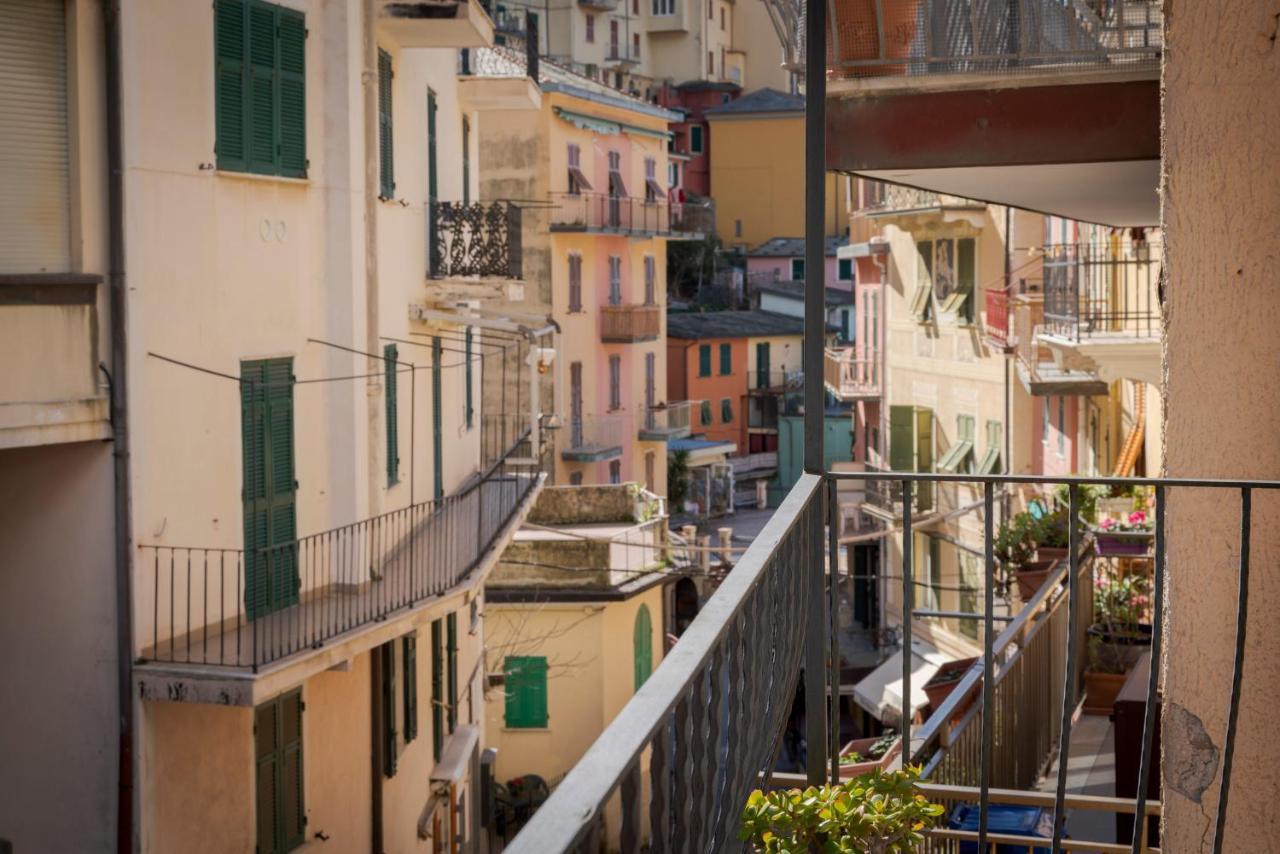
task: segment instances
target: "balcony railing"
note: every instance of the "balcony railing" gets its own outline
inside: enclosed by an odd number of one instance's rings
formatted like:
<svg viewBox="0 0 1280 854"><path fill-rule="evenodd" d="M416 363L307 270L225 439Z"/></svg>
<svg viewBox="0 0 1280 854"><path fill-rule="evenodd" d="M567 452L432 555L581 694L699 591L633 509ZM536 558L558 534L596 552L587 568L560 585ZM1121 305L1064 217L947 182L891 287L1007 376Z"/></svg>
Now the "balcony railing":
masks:
<svg viewBox="0 0 1280 854"><path fill-rule="evenodd" d="M657 340L661 333L662 312L659 306L651 304L639 305L607 305L601 307L601 341L607 343L637 343Z"/></svg>
<svg viewBox="0 0 1280 854"><path fill-rule="evenodd" d="M1163 17L1161 0L1084 0L1068 4L1057 0L1020 0L1016 2L982 3L975 0L880 0L837 6L828 33L827 64L832 79L977 74L1007 76L1046 73L1119 72L1159 75ZM800 3L795 0L769 0L769 5L794 25L795 58L805 55Z"/></svg>
<svg viewBox="0 0 1280 854"><path fill-rule="evenodd" d="M862 347L845 347L841 348L827 348L824 352L824 383L829 392L842 401L879 397L880 392L879 369L879 359L866 356Z"/></svg>
<svg viewBox="0 0 1280 854"><path fill-rule="evenodd" d="M671 203L664 197L653 200L628 196L613 196L606 193L553 193L551 200L551 230L556 231L572 231L637 235L699 238L714 229L714 205L710 202Z"/></svg>
<svg viewBox="0 0 1280 854"><path fill-rule="evenodd" d="M621 413L612 415L570 417L558 434L557 442L561 458L566 461L579 462L592 462L617 458L622 455L624 444L630 441L628 434L631 419Z"/></svg>
<svg viewBox="0 0 1280 854"><path fill-rule="evenodd" d="M1161 332L1159 285L1159 248L1146 244L1122 246L1117 240L1044 246L1044 305L1045 333L1075 341L1086 339L1156 340Z"/></svg>
<svg viewBox="0 0 1280 854"><path fill-rule="evenodd" d="M987 343L995 349L1004 351L1010 348L1012 340L1010 326L1010 289L990 287L985 290L985 323L984 330Z"/></svg>
<svg viewBox="0 0 1280 854"><path fill-rule="evenodd" d="M521 208L511 202L498 201L489 203L429 202L428 236L431 278L522 278L522 223Z"/></svg>
<svg viewBox="0 0 1280 854"><path fill-rule="evenodd" d="M135 568L142 595L138 611L151 619L150 637L140 637L140 661L205 666L257 669L292 655L322 647L342 637L414 607L459 585L473 572L541 478L539 465L501 460L457 494L391 511L362 521L258 550L140 545Z"/></svg>
<svg viewBox="0 0 1280 854"><path fill-rule="evenodd" d="M581 8L598 11L609 12L616 11L618 4L618 0L578 0L578 4Z"/></svg>
<svg viewBox="0 0 1280 854"><path fill-rule="evenodd" d="M679 401L643 409L639 414L638 433L639 438L644 441L667 441L674 439L687 437L691 431L691 410L696 401Z"/></svg>
<svg viewBox="0 0 1280 854"><path fill-rule="evenodd" d="M625 64L638 63L640 60L639 49L634 45L628 45L620 43L611 43L606 54L606 62L617 64Z"/></svg>
<svg viewBox="0 0 1280 854"><path fill-rule="evenodd" d="M939 800L975 802L981 819L977 831L931 830L926 850L952 850L958 839L983 852L996 843L1028 844L1025 837L1005 838L988 827L992 804L1018 802L1051 805L1054 850L1061 850L1068 805L1139 815L1159 814L1159 805L1146 797L1152 766L1159 667L1151 667L1146 678L1144 731L1135 798L1084 799L1067 793L1068 763L1060 760L1052 793L1009 791L1028 787L1053 756L1071 757L1071 723L1076 706L1089 615L1086 534L1078 521L1069 526L1070 557L1000 634L995 631L995 492L1014 487L1068 485L1068 519L1078 520L1084 487L1140 487L1151 490L1154 528L1151 660L1161 661L1166 572L1166 499L1171 492L1234 494L1239 502L1238 568L1230 584L1238 584L1234 660L1225 736L1212 735L1223 756L1216 809L1225 814L1243 673L1253 491L1280 490L1280 482L1182 479L1065 478L852 472L803 476L668 656L513 841L513 853L596 849L607 833L618 832L622 850L718 850L731 844L748 791L769 784L802 669L807 670L808 781L839 781L837 728L824 728L829 703L840 694L841 673L829 625L835 586L822 590L824 566L836 566L840 542L822 535L828 516L823 493L833 498L841 481L895 481L902 496L922 485L971 484L982 492L984 567L982 603L974 613L957 614L982 626L982 657L919 729L912 725L910 708L898 709L905 760L926 763L925 793ZM902 506L902 562L888 571L900 586L904 612L916 613L912 503ZM1128 846L1076 837L1068 845L1075 850L1127 851ZM903 656L901 698L912 698L912 656ZM1152 851L1142 822L1136 822L1137 851ZM618 804L619 828L602 826L609 804ZM911 649L913 623L902 625L902 648Z"/></svg>
<svg viewBox="0 0 1280 854"><path fill-rule="evenodd" d="M753 369L748 372L748 389L752 392L773 392L780 393L790 391L801 392L804 386L804 375L802 370L785 370Z"/></svg>

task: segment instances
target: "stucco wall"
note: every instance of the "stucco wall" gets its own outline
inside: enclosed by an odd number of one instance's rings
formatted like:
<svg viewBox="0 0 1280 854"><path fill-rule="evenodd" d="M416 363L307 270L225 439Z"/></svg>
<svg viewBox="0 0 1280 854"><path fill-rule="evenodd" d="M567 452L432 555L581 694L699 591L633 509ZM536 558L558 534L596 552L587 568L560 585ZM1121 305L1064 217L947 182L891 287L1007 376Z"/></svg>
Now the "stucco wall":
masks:
<svg viewBox="0 0 1280 854"><path fill-rule="evenodd" d="M1280 363L1280 339L1274 332L1280 297L1275 285L1275 235L1280 227L1280 174L1267 166L1280 156L1280 102L1262 96L1280 75L1274 5L1244 0L1226 0L1213 4L1179 3L1166 10L1166 59L1164 73L1164 159L1162 224L1165 237L1165 471L1172 476L1280 478L1280 444L1271 428L1280 407L1276 368ZM1227 490L1175 492L1168 502L1168 602L1163 719L1164 850L1205 851L1212 836L1231 678L1239 539L1239 494ZM1280 559L1280 494L1256 492L1253 497L1249 630L1224 851L1273 850L1280 821L1280 778L1275 769L1274 711L1280 704L1280 636L1269 625L1280 602L1280 577L1273 569Z"/></svg>
<svg viewBox="0 0 1280 854"><path fill-rule="evenodd" d="M690 400L699 402L692 405L690 412L691 432L711 440L736 442L743 453L742 441L747 417L743 405L747 387L747 353L746 338L727 339L708 338L695 341L679 340L677 344L687 347L684 379ZM699 347L706 345L711 348L711 376L699 376L700 364ZM720 349L723 344L729 344L731 355L731 371L727 374L720 374ZM703 424L701 400L709 402L711 409L711 423ZM732 417L727 423L723 418L722 403L725 398L730 401Z"/></svg>

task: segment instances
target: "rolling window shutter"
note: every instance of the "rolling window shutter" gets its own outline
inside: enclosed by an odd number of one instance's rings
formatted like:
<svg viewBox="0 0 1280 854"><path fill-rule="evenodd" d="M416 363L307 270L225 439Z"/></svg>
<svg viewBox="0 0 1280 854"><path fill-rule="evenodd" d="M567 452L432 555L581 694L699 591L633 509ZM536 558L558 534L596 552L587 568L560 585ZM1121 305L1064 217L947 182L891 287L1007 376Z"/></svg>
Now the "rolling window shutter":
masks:
<svg viewBox="0 0 1280 854"><path fill-rule="evenodd" d="M306 823L303 793L303 776L302 703L300 690L295 690L280 698L279 718L281 723L281 781L282 795L281 802L283 850L288 851L302 844L304 840Z"/></svg>
<svg viewBox="0 0 1280 854"><path fill-rule="evenodd" d="M305 42L306 38L305 15L294 10L281 8L279 12L279 120L279 171L282 176L301 178L307 175L305 88Z"/></svg>
<svg viewBox="0 0 1280 854"><path fill-rule="evenodd" d="M215 7L215 149L218 169L241 171L246 169L245 131L247 126L245 114L246 105L245 90L247 71L245 60L247 25L247 3L242 0L218 0Z"/></svg>
<svg viewBox="0 0 1280 854"><path fill-rule="evenodd" d="M248 170L255 173L272 174L277 173L278 153L278 102L275 75L278 62L276 32L278 8L263 3L251 2L248 11L248 57L249 61L247 98L249 115L247 149Z"/></svg>
<svg viewBox="0 0 1280 854"><path fill-rule="evenodd" d="M378 81L380 194L383 198L392 199L395 191L393 153L392 88L393 73L390 55L386 51L379 49L377 63ZM430 118L434 119L434 111L429 109L432 114ZM429 134L433 140L435 135Z"/></svg>

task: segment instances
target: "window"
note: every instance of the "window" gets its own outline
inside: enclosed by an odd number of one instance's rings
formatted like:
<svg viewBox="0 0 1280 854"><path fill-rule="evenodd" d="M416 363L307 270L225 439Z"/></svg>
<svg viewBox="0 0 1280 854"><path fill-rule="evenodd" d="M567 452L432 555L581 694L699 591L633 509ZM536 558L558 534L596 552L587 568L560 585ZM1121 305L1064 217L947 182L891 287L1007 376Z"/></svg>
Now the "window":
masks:
<svg viewBox="0 0 1280 854"><path fill-rule="evenodd" d="M714 20L714 0L707 0L708 20Z"/></svg>
<svg viewBox="0 0 1280 854"><path fill-rule="evenodd" d="M432 674L431 697L433 752L434 757L438 762L443 750L445 730L444 725L444 653L442 620L436 618L431 625L431 657Z"/></svg>
<svg viewBox="0 0 1280 854"><path fill-rule="evenodd" d="M853 281L853 260L849 258L840 258L837 262L837 279L840 281Z"/></svg>
<svg viewBox="0 0 1280 854"><path fill-rule="evenodd" d="M701 401L700 406L700 422L702 426L709 426L713 423L712 412L712 407L710 401Z"/></svg>
<svg viewBox="0 0 1280 854"><path fill-rule="evenodd" d="M609 194L614 197L623 198L627 196L625 185L621 171L621 156L619 151L609 151L608 156L609 178Z"/></svg>
<svg viewBox="0 0 1280 854"><path fill-rule="evenodd" d="M638 17L640 13L640 4L639 0L632 0L632 17Z"/></svg>
<svg viewBox="0 0 1280 854"><path fill-rule="evenodd" d="M731 398L723 398L721 402L721 419L722 423L727 424L732 423L733 419L733 410Z"/></svg>
<svg viewBox="0 0 1280 854"><path fill-rule="evenodd" d="M670 187L674 188L679 185L679 172L678 163L671 161L668 165L668 182Z"/></svg>
<svg viewBox="0 0 1280 854"><path fill-rule="evenodd" d="M1042 444L1047 445L1049 441L1049 434L1051 418L1050 400L1047 396L1042 399Z"/></svg>
<svg viewBox="0 0 1280 854"><path fill-rule="evenodd" d="M736 219L734 228L735 230L735 238L741 238L743 233L743 223L741 219Z"/></svg>
<svg viewBox="0 0 1280 854"><path fill-rule="evenodd" d="M569 144L567 148L568 176L568 194L577 195L584 191L589 191L593 188L581 169L581 148L576 144Z"/></svg>
<svg viewBox="0 0 1280 854"><path fill-rule="evenodd" d="M1058 433L1057 440L1057 451L1059 456L1065 456L1066 448L1066 418L1065 414L1066 404L1066 400L1065 396L1058 396L1057 424Z"/></svg>
<svg viewBox="0 0 1280 854"><path fill-rule="evenodd" d="M462 200L465 206L470 204L470 121L465 115L462 119L462 178L463 182L462 193Z"/></svg>
<svg viewBox="0 0 1280 854"><path fill-rule="evenodd" d="M971 415L958 415L957 420L957 432L955 441L938 463L938 470L953 473L969 473L972 469L972 463L974 442L975 418Z"/></svg>
<svg viewBox="0 0 1280 854"><path fill-rule="evenodd" d="M982 577L978 556L958 550L960 575L959 592L959 611L969 614L978 614L980 609L978 597ZM957 624L961 633L974 640L978 639L980 632L980 622L975 619L960 619Z"/></svg>
<svg viewBox="0 0 1280 854"><path fill-rule="evenodd" d="M568 257L569 283L569 302L568 311L573 312L579 312L583 311L582 300L582 259L579 253L571 253Z"/></svg>
<svg viewBox="0 0 1280 854"><path fill-rule="evenodd" d="M656 16L669 16L675 14L675 0L653 0L652 5L652 14Z"/></svg>
<svg viewBox="0 0 1280 854"><path fill-rule="evenodd" d="M621 484L621 461L615 460L610 462L608 468L609 474L608 478L610 484Z"/></svg>
<svg viewBox="0 0 1280 854"><path fill-rule="evenodd" d="M465 355L465 425L468 430L474 426L473 385L473 361L473 328L468 326L465 331L464 343Z"/></svg>
<svg viewBox="0 0 1280 854"><path fill-rule="evenodd" d="M407 635L402 638L402 655L403 677L402 711L404 722L404 740L406 744L413 741L418 733L416 633Z"/></svg>
<svg viewBox="0 0 1280 854"><path fill-rule="evenodd" d="M890 431L889 442L890 469L897 471L931 472L934 468L933 415L932 409L910 406L891 406L889 424ZM916 509L927 510L932 508L931 492L926 484L917 484Z"/></svg>
<svg viewBox="0 0 1280 854"><path fill-rule="evenodd" d="M632 58L637 60L640 58L641 46L641 40L639 32L638 33L633 34L633 51Z"/></svg>
<svg viewBox="0 0 1280 854"><path fill-rule="evenodd" d="M913 293L910 309L912 316L917 320L923 322L928 321L931 316L931 293L933 286L933 241L920 241L916 244L917 252L917 272L916 287Z"/></svg>
<svg viewBox="0 0 1280 854"><path fill-rule="evenodd" d="M583 482L583 474L579 470L574 472L570 473L569 480L571 486L580 486Z"/></svg>
<svg viewBox="0 0 1280 854"><path fill-rule="evenodd" d="M756 387L762 389L771 387L770 379L771 365L771 343L767 342L756 342Z"/></svg>
<svg viewBox="0 0 1280 854"><path fill-rule="evenodd" d="M269 571L258 550L293 541L296 536L296 496L292 358L273 359L241 362L242 481L244 542L254 546L245 552L245 599L249 620L297 603L300 580L297 573L297 554L291 549L279 550Z"/></svg>
<svg viewBox="0 0 1280 854"><path fill-rule="evenodd" d="M544 728L548 725L547 658L542 656L509 656L504 659L505 727L510 728Z"/></svg>
<svg viewBox="0 0 1280 854"><path fill-rule="evenodd" d="M257 821L257 850L266 854L281 854L301 846L305 840L305 814L303 792L303 754L301 689L295 689L255 708L253 730L255 750Z"/></svg>
<svg viewBox="0 0 1280 854"><path fill-rule="evenodd" d="M610 410L617 410L621 408L621 360L619 355L611 355L608 360L609 374L609 404Z"/></svg>
<svg viewBox="0 0 1280 854"><path fill-rule="evenodd" d="M701 125L691 125L689 129L690 135L690 153L695 154L703 153L703 141L704 130Z"/></svg>
<svg viewBox="0 0 1280 854"><path fill-rule="evenodd" d="M805 259L801 258L793 258L790 262L791 281L803 281L805 278Z"/></svg>
<svg viewBox="0 0 1280 854"><path fill-rule="evenodd" d="M732 345L726 342L720 344L719 351L719 371L720 375L730 375L732 372Z"/></svg>
<svg viewBox="0 0 1280 854"><path fill-rule="evenodd" d="M609 21L610 27L610 33L609 56L612 58L618 58L620 55L619 44L619 23L616 19Z"/></svg>
<svg viewBox="0 0 1280 854"><path fill-rule="evenodd" d="M609 256L608 262L609 274L609 305L614 306L620 306L622 301L621 290L621 277L622 261L621 256Z"/></svg>
<svg viewBox="0 0 1280 854"><path fill-rule="evenodd" d="M653 637L652 619L647 605L641 604L637 611L633 629L634 677L634 688L637 692L651 675L653 667L653 655L652 651Z"/></svg>
<svg viewBox="0 0 1280 854"><path fill-rule="evenodd" d="M385 381L384 400L385 404L386 464L388 488L399 482L398 436L398 400L397 347L393 344L389 344L384 347L384 371Z"/></svg>
<svg viewBox="0 0 1280 854"><path fill-rule="evenodd" d="M977 468L977 473L982 475L1003 473L1001 464L1002 444L1002 423L997 420L987 420L986 425L986 449L984 455Z"/></svg>
<svg viewBox="0 0 1280 854"><path fill-rule="evenodd" d="M710 344L701 344L699 347L699 377L709 377L712 373L712 359L711 354L712 352Z"/></svg>
<svg viewBox="0 0 1280 854"><path fill-rule="evenodd" d="M933 294L935 302L940 306L946 305L955 288L956 281L955 270L955 241L951 239L939 239L934 242L934 261L932 266Z"/></svg>
<svg viewBox="0 0 1280 854"><path fill-rule="evenodd" d="M656 160L653 158L645 158L645 199L647 203L655 203L665 197L665 191L656 179Z"/></svg>
<svg viewBox="0 0 1280 854"><path fill-rule="evenodd" d="M380 198L387 199L394 198L395 191L393 147L393 124L392 107L393 93L392 86L393 74L390 54L379 48L377 61L378 81L379 155Z"/></svg>
<svg viewBox="0 0 1280 854"><path fill-rule="evenodd" d="M939 304L942 313L950 316L960 323L969 324L973 322L974 301L973 297L976 283L975 250L976 241L971 238L965 238L954 242L956 255L953 288L945 298L939 297ZM942 272L942 252L940 252L937 266L940 281ZM938 241L938 247L950 246L951 241Z"/></svg>
<svg viewBox="0 0 1280 854"><path fill-rule="evenodd" d="M644 301L646 305L654 305L656 302L656 260L654 256L647 254L644 258Z"/></svg>
<svg viewBox="0 0 1280 854"><path fill-rule="evenodd" d="M215 9L215 150L218 169L304 178L309 167L306 155L305 14L258 0L239 2L217 0Z"/></svg>
<svg viewBox="0 0 1280 854"><path fill-rule="evenodd" d="M595 17L592 13L585 16L585 39L587 43L594 43L595 39Z"/></svg>
<svg viewBox="0 0 1280 854"><path fill-rule="evenodd" d="M714 55L713 51L707 51L707 61L708 59L707 70L708 76L714 76Z"/></svg>
<svg viewBox="0 0 1280 854"><path fill-rule="evenodd" d="M723 32L726 28L726 12L723 6L720 9L719 17L720 29Z"/></svg>

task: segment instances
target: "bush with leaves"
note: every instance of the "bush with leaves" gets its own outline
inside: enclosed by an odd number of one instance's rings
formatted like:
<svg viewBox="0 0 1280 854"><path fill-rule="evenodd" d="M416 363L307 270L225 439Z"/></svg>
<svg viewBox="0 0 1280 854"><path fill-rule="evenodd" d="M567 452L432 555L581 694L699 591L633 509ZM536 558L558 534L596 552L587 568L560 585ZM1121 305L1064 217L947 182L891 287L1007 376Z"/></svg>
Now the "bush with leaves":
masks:
<svg viewBox="0 0 1280 854"><path fill-rule="evenodd" d="M837 786L810 787L803 790L763 792L757 789L749 798L742 817L739 838L751 844L755 851L800 854L813 850L857 854L914 854L924 842L925 832L935 824L944 811L943 807L929 801L918 789L919 767L909 767L904 771L885 771L877 769Z"/></svg>

